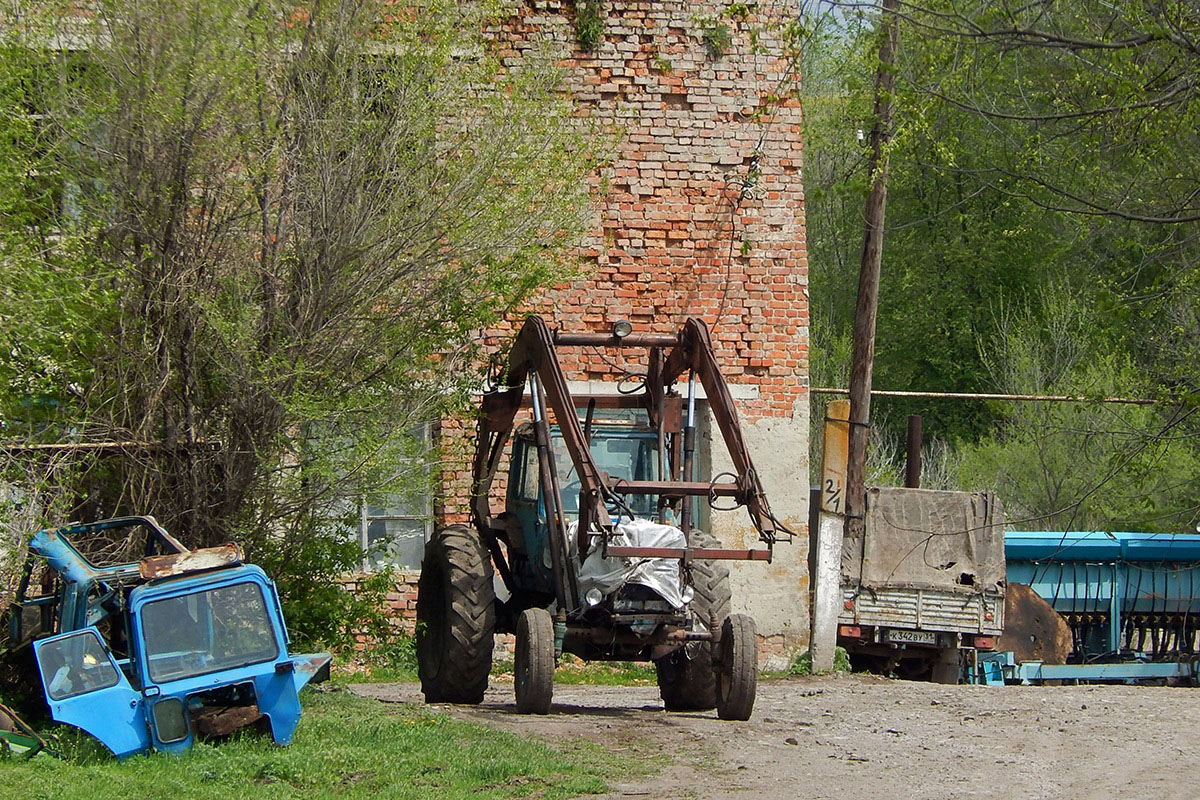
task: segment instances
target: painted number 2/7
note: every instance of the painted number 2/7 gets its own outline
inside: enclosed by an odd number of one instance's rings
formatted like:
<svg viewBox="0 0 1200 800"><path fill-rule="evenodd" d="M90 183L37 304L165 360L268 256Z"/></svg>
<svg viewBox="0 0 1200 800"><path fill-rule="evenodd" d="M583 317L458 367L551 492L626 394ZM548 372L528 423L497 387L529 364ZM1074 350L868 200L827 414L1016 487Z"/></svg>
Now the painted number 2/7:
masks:
<svg viewBox="0 0 1200 800"><path fill-rule="evenodd" d="M826 478L824 483L823 492L823 505L825 509L837 513L841 513L842 489L840 481L836 482L831 478Z"/></svg>

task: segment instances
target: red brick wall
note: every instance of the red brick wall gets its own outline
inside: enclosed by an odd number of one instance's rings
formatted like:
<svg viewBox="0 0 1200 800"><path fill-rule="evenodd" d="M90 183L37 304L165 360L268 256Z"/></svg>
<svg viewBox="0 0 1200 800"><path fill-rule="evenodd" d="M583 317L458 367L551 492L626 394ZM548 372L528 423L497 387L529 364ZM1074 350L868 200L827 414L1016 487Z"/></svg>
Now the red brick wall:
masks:
<svg viewBox="0 0 1200 800"><path fill-rule="evenodd" d="M579 251L584 263L580 279L547 289L527 310L545 315L552 326L573 330L604 330L621 317L643 332L676 332L688 316L699 316L709 324L726 379L755 395L738 403L744 422L775 419L785 424L807 407L808 327L807 270L801 166L801 118L798 104L767 105L786 75L764 20L724 20L734 37L726 54L713 60L702 43L702 17L720 13L724 4L612 1L604 3L604 40L594 54L576 49L572 5L550 0L519 5L513 14L488 32L506 60L520 59L527 49L551 42L558 48L566 86L584 117L618 136L612 163L591 177L595 206L591 229ZM467 521L473 422L444 420L438 438L444 450L443 492L434 504L439 524ZM595 354L573 350L562 353L569 380L615 380L620 373ZM520 317L485 340L492 350L503 351ZM751 52L750 29L757 29L764 52Z"/></svg>
<svg viewBox="0 0 1200 800"><path fill-rule="evenodd" d="M587 117L622 134L613 164L593 179L597 205L594 227L582 249L586 264L584 278L549 290L533 308L549 316L552 325L579 330L605 329L616 318L628 318L641 331L675 332L689 316L701 316L710 326L729 381L759 388L759 399L741 407L748 416L788 416L807 383L807 265L803 221L800 108L794 102L772 107L766 101L784 81L785 65L775 56L766 20L723 20L733 33L732 46L720 59L711 59L702 41L702 17L720 12L724 3L605 2L605 40L594 54L575 51L572 6L552 1L525 5L493 34L513 47L511 57L545 39L561 43L567 87ZM586 356L565 367L582 369L570 378L613 378L613 369L596 356ZM750 52L750 29L758 32L764 52Z"/></svg>
<svg viewBox="0 0 1200 800"><path fill-rule="evenodd" d="M766 98L779 90L786 68L772 53L767 20L726 20L733 33L732 48L716 61L705 50L699 18L721 11L723 4L619 1L605 3L605 39L594 54L576 49L572 5L553 1L526 4L490 32L508 61L519 59L526 49L554 41L561 52L566 85L581 111L601 128L620 132L612 164L592 177L596 204L593 226L579 252L585 264L580 279L546 290L527 310L545 315L552 326L575 330L604 330L618 318L629 319L639 331L675 333L689 316L699 316L709 324L728 381L757 389L758 397L738 404L744 419L790 416L799 401L807 402L807 262L803 220L800 110L795 101L770 107ZM471 431L455 420L443 423L440 440L446 449L445 491L436 508L441 524L468 520L469 465ZM570 380L616 379L616 370L596 354L567 350L561 355ZM502 351L520 319L486 339L492 349ZM750 29L757 30L766 53L751 53Z"/></svg>

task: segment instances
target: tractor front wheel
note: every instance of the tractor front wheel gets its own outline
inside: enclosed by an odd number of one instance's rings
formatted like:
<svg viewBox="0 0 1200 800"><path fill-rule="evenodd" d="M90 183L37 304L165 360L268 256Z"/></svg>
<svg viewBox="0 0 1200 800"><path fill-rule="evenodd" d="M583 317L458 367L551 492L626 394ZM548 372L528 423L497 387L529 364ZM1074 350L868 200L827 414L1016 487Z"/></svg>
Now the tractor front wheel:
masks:
<svg viewBox="0 0 1200 800"><path fill-rule="evenodd" d="M489 554L480 538L464 526L451 526L438 532L426 546L418 587L416 644L419 676L426 702L475 704L482 701L488 682L492 659L495 606L492 565Z"/></svg>
<svg viewBox="0 0 1200 800"><path fill-rule="evenodd" d="M555 665L555 652L554 629L552 618L546 609L535 607L522 611L517 623L514 677L517 712L524 714L547 714L551 706Z"/></svg>
<svg viewBox="0 0 1200 800"><path fill-rule="evenodd" d="M719 658L716 668L716 704L719 719L744 721L750 718L755 700L757 680L757 643L755 627L752 617L742 614L734 614L726 618L722 626L719 647Z"/></svg>

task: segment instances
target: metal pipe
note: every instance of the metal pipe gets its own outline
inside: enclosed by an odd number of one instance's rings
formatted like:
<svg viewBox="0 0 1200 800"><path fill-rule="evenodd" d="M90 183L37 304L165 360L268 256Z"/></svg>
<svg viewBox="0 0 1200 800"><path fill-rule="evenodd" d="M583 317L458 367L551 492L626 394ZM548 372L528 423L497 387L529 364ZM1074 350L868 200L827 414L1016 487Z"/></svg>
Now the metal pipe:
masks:
<svg viewBox="0 0 1200 800"><path fill-rule="evenodd" d="M656 415L657 419L656 432L656 444L658 452L658 472L655 478L659 481L668 481L667 470L665 420L666 416L666 394L661 389L661 377L662 349L655 348L651 354L651 363L656 365L656 369L651 371L658 384ZM666 500L660 495L658 502L658 515L660 525L667 522Z"/></svg>
<svg viewBox="0 0 1200 800"><path fill-rule="evenodd" d="M595 642L605 644L624 644L648 646L659 644L685 643L691 641L712 641L714 637L713 633L706 631L688 631L681 629L660 630L648 637L637 634L631 631L584 626L568 625L566 631L567 640Z"/></svg>
<svg viewBox="0 0 1200 800"><path fill-rule="evenodd" d="M1052 395L1035 395L988 393L930 392L885 390L871 389L871 396L938 399L989 400L1010 401L1100 403L1143 405L1153 405L1169 401L1141 398L1113 397L1097 398L1078 396ZM830 387L811 387L808 393L816 395L849 395L849 389Z"/></svg>
<svg viewBox="0 0 1200 800"><path fill-rule="evenodd" d="M669 548L612 545L608 547L606 553L611 557L684 559L697 558L708 560L736 560L769 561L771 554L769 550L763 549L686 548Z"/></svg>
<svg viewBox="0 0 1200 800"><path fill-rule="evenodd" d="M673 347L679 344L679 337L675 335L633 333L623 337L617 337L609 333L567 333L556 331L553 335L554 344L560 346L597 346L626 348Z"/></svg>
<svg viewBox="0 0 1200 800"><path fill-rule="evenodd" d="M582 495L583 489L581 485L578 507L578 517L576 545L581 564L588 550L588 531L590 527L591 502L586 502ZM590 450L594 417L596 406L596 400L593 396L588 403L584 428L584 437L585 443Z"/></svg>
<svg viewBox="0 0 1200 800"><path fill-rule="evenodd" d="M620 480L613 483L612 491L617 494L645 495L654 494L669 496L709 496L738 498L744 495L744 489L736 483L716 483L673 481L631 481Z"/></svg>
<svg viewBox="0 0 1200 800"><path fill-rule="evenodd" d="M684 433L684 454L680 481L690 483L692 479L694 449L695 445L696 382L695 369L689 371L687 412ZM685 539L690 545L692 518L692 500L685 498L682 503L681 516L681 529L685 535Z"/></svg>
<svg viewBox="0 0 1200 800"><path fill-rule="evenodd" d="M536 447L538 459L541 485L551 552L551 565L556 601L560 610L567 607L566 587L564 579L565 560L562 553L563 534L558 502L559 496L553 480L549 430L544 411L543 399L540 394L540 385L535 374L530 374L530 387L533 409Z"/></svg>
<svg viewBox="0 0 1200 800"><path fill-rule="evenodd" d="M922 417L918 415L909 415L908 420L906 450L906 467L905 488L920 488L922 465L921 457L922 441Z"/></svg>

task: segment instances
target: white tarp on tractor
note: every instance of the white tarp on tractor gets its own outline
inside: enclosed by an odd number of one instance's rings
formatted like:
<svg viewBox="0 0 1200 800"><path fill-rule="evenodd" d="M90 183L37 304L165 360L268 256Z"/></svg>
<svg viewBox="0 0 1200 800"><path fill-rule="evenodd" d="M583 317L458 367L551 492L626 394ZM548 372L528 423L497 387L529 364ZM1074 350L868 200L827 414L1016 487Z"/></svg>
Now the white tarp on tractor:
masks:
<svg viewBox="0 0 1200 800"><path fill-rule="evenodd" d="M674 558L647 558L603 557L598 545L587 557L579 568L579 592L583 597L591 588L597 588L605 597L630 583L647 586L676 608L683 608L685 604L681 592L679 560ZM680 528L640 519L623 520L616 525L614 538L610 542L610 546L627 546L661 548L686 548L686 538ZM568 540L573 545L576 540L577 522L572 522L568 532ZM572 545L571 559L577 561L577 553Z"/></svg>

